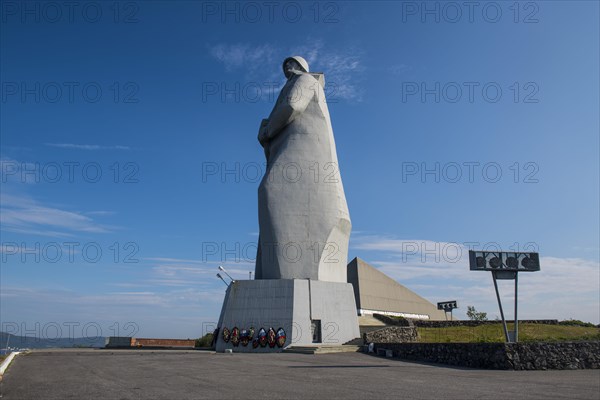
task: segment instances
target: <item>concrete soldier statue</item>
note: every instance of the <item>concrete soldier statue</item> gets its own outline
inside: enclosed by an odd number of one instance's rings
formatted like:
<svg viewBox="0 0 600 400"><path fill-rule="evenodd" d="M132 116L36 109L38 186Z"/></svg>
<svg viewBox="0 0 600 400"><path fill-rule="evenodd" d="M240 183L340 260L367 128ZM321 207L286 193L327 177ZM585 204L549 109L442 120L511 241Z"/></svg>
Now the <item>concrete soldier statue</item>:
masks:
<svg viewBox="0 0 600 400"><path fill-rule="evenodd" d="M231 340L228 333L216 338L216 351L253 352L267 352L280 351L291 346L340 345L360 337L353 285L347 281L347 254L351 224L339 170L334 138L324 92L324 78L322 74L309 73L309 66L303 58L295 56L285 60L283 66L287 80L268 119L261 122L258 138L267 159L267 169L259 187L259 223L260 231L254 279L232 281L227 288L217 328L222 332L233 332L232 329L257 329L264 334L252 340L252 346Z"/></svg>
<svg viewBox="0 0 600 400"><path fill-rule="evenodd" d="M351 224L338 164L335 142L324 91L322 74L310 74L308 64L302 57L294 56L286 59L282 65L287 80L268 119L262 121L259 132L258 139L264 149L267 160L267 169L258 190L260 232L255 274L255 279L306 279L347 283L347 255Z"/></svg>

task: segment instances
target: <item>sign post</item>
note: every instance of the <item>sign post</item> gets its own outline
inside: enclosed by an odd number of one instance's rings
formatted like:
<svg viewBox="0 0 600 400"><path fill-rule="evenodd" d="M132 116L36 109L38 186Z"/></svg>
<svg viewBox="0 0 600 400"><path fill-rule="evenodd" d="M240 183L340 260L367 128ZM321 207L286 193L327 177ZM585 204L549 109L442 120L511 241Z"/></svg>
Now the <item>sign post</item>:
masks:
<svg viewBox="0 0 600 400"><path fill-rule="evenodd" d="M445 313L446 319L447 321L447 313L450 312L451 316L451 321L453 318L452 313L453 309L458 308L456 300L453 301L439 302L438 301L437 306L438 310L443 310Z"/></svg>
<svg viewBox="0 0 600 400"><path fill-rule="evenodd" d="M515 289L514 287L515 292L514 299L515 299L514 310L514 343L518 342L518 313L517 315L518 307L517 309L518 301L518 273L519 272L515 273Z"/></svg>
<svg viewBox="0 0 600 400"><path fill-rule="evenodd" d="M539 254L532 252L508 252L486 251L477 251L469 250L469 258L470 270L489 271L492 273L493 281L503 325L504 334L507 342L518 342L518 272L533 272L540 271ZM502 306L498 288L497 280L515 280L514 291L514 331L509 334Z"/></svg>
<svg viewBox="0 0 600 400"><path fill-rule="evenodd" d="M497 280L498 279L495 271L492 271L492 274L495 291L498 303L501 316L503 325L503 329L505 336L506 342L510 342L510 339L504 314L498 289Z"/></svg>

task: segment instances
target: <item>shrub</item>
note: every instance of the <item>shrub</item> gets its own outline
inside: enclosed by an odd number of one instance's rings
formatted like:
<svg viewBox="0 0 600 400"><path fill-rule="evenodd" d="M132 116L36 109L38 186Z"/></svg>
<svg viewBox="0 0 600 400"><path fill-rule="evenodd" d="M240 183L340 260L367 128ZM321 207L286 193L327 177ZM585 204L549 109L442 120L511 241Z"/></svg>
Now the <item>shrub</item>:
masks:
<svg viewBox="0 0 600 400"><path fill-rule="evenodd" d="M213 337L213 333L207 333L207 334L200 338L196 339L195 343L195 347L211 347L212 345Z"/></svg>
<svg viewBox="0 0 600 400"><path fill-rule="evenodd" d="M468 318L473 321L487 321L487 313L485 312L478 312L475 308L474 306L468 306L467 309L467 313L466 313Z"/></svg>
<svg viewBox="0 0 600 400"><path fill-rule="evenodd" d="M592 328L597 326L596 325L592 323L588 322L584 322L580 320L570 319L568 320L561 321L560 320L559 325L573 326L590 327Z"/></svg>

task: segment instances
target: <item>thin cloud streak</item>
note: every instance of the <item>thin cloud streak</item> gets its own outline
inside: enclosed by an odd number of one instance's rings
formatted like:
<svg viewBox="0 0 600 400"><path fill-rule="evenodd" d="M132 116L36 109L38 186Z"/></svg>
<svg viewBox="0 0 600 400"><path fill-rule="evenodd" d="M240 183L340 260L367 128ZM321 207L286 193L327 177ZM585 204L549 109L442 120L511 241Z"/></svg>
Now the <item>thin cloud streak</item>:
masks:
<svg viewBox="0 0 600 400"><path fill-rule="evenodd" d="M222 43L209 47L209 52L212 57L223 64L227 72L242 70L246 80L269 82L281 82L280 87L274 88L269 86L269 90L276 91L282 87L285 81L280 65L285 58L291 55L299 55L304 57L309 64L311 72L324 72L328 97L328 101L343 100L361 102L364 91L360 85L362 75L365 70L362 60L363 53L360 49L352 47L343 50L327 48L322 40L307 39L308 45L295 46L291 48L276 47L270 44L252 45L247 43L227 44Z"/></svg>
<svg viewBox="0 0 600 400"><path fill-rule="evenodd" d="M93 151L98 150L128 150L132 149L128 146L118 145L109 146L92 144L85 144L63 143L45 143L46 146L61 148L73 149L82 150L89 150Z"/></svg>
<svg viewBox="0 0 600 400"><path fill-rule="evenodd" d="M93 219L79 212L62 210L57 208L42 205L28 196L18 196L2 193L0 196L0 222L2 225L2 230L18 232L26 232L31 233L35 232L44 233L48 235L68 236L68 233L63 233L55 229L65 229L69 231L92 233L109 233L114 231L115 227L110 227L96 223ZM52 228L50 231L44 228Z"/></svg>

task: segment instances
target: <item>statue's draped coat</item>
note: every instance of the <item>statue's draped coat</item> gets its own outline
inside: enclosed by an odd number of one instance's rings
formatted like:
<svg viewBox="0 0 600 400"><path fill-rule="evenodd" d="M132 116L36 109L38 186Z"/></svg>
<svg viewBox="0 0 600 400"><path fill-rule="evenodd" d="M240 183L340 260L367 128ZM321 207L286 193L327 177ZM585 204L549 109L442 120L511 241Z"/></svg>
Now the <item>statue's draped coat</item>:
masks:
<svg viewBox="0 0 600 400"><path fill-rule="evenodd" d="M255 275L255 279L307 279L346 282L347 253L351 224L340 174L332 128L324 91L321 85L312 75L295 71L282 89L275 105L259 136L267 158L267 168L258 190L260 231Z"/></svg>

